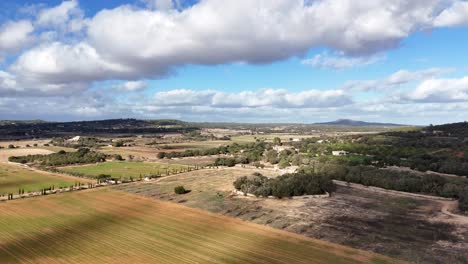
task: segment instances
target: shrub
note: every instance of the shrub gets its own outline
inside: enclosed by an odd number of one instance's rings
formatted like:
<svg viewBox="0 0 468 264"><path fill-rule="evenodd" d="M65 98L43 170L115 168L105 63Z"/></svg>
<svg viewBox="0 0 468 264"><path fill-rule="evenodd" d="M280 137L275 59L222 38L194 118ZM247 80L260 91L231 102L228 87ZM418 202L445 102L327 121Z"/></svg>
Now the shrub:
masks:
<svg viewBox="0 0 468 264"><path fill-rule="evenodd" d="M460 192L459 197L459 209L463 212L468 212L468 188L465 188L464 190Z"/></svg>
<svg viewBox="0 0 468 264"><path fill-rule="evenodd" d="M123 161L124 160L122 156L118 154L114 154L116 155L113 155L113 159L117 161Z"/></svg>
<svg viewBox="0 0 468 264"><path fill-rule="evenodd" d="M120 141L117 141L112 144L114 148L115 147L122 147L124 144L124 142L119 140Z"/></svg>
<svg viewBox="0 0 468 264"><path fill-rule="evenodd" d="M11 144L9 145L8 146L9 149L14 149L15 147L15 146Z"/></svg>
<svg viewBox="0 0 468 264"><path fill-rule="evenodd" d="M187 190L182 186L177 186L174 188L174 192L177 194L183 194L187 193Z"/></svg>
<svg viewBox="0 0 468 264"><path fill-rule="evenodd" d="M234 167L237 162L235 158L217 158L214 163L214 166L221 166Z"/></svg>

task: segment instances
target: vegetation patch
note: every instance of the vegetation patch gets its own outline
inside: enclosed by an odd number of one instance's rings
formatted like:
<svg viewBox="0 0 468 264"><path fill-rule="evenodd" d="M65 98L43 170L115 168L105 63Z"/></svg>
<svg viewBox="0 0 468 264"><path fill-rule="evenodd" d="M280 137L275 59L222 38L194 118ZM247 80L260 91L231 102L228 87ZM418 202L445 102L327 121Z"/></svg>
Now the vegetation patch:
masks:
<svg viewBox="0 0 468 264"><path fill-rule="evenodd" d="M300 172L302 173L287 174L274 178L269 178L259 174L255 174L251 176L246 176L238 178L234 183L234 187L242 192L264 197L272 196L280 198L285 197L308 195L316 195L334 192L335 187L331 179L327 176Z"/></svg>
<svg viewBox="0 0 468 264"><path fill-rule="evenodd" d="M24 164L28 163L37 164L44 166L56 166L78 164L89 163L104 162L106 159L106 155L104 154L92 151L86 148L82 148L75 152L66 152L62 150L56 153L45 155L37 155L17 156L13 156L8 159L10 162L14 162Z"/></svg>

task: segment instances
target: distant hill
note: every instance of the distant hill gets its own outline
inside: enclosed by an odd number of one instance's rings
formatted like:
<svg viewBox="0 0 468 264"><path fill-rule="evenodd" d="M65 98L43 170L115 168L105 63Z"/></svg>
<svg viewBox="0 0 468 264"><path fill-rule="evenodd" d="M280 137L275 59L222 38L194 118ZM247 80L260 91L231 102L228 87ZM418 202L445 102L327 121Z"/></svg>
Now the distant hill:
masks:
<svg viewBox="0 0 468 264"><path fill-rule="evenodd" d="M433 126L431 125L425 128L424 130L433 134L451 136L466 138L468 137L468 123L466 120L465 122L461 122L448 124L438 125Z"/></svg>
<svg viewBox="0 0 468 264"><path fill-rule="evenodd" d="M407 125L399 124L387 123L367 122L348 119L340 119L331 122L315 123L315 125L326 125L345 126L377 126L394 127L409 126Z"/></svg>
<svg viewBox="0 0 468 264"><path fill-rule="evenodd" d="M185 122L177 120L149 120L127 119L111 119L109 120L83 121L67 122L42 122L20 121L4 121L0 123L0 140L22 139L35 138L45 138L82 135L91 135L95 136L104 135L155 134L160 133L183 133L200 129L198 127L194 127Z"/></svg>
<svg viewBox="0 0 468 264"><path fill-rule="evenodd" d="M34 124L43 123L47 123L47 121L41 120L0 120L0 126L4 125L8 125L25 124Z"/></svg>

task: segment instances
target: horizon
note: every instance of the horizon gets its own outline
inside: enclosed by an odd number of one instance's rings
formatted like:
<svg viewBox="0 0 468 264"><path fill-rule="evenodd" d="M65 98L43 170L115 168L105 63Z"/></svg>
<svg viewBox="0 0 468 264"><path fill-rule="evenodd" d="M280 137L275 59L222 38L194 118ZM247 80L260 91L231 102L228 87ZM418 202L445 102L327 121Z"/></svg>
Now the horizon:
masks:
<svg viewBox="0 0 468 264"><path fill-rule="evenodd" d="M57 121L100 120L121 118L190 120L194 122L277 123L318 123L345 118L370 122L424 125L462 122L468 110L468 68L465 64L468 58L465 45L468 41L468 2L460 0L400 1L392 3L380 0L358 3L347 0L292 1L288 0L269 1L255 0L228 1L204 0L124 0L101 2L86 0L45 0L41 1L7 0L0 2L0 119Z"/></svg>
<svg viewBox="0 0 468 264"><path fill-rule="evenodd" d="M151 119L151 118L148 119L132 117L123 117L121 118L88 119L66 120L56 120L34 119L0 119L0 121L9 122L13 122L18 121L22 122L31 121L37 121L51 123L83 122L103 121L112 120L126 120L130 119L132 120L155 121L170 120L183 122L188 123L197 123L228 124L264 124L287 125L329 125L325 123L332 123L342 121L348 121L368 123L376 123L381 125L386 124L402 126L409 126L423 127L433 125L441 125L455 123L459 123L468 122L468 121L464 120L448 123L444 123L436 124L438 123L424 124L403 124L387 122L381 122L369 120L359 120L344 118L342 118L320 122L255 122L242 122L212 121L193 121L181 119L173 119L169 118L161 119L155 118Z"/></svg>

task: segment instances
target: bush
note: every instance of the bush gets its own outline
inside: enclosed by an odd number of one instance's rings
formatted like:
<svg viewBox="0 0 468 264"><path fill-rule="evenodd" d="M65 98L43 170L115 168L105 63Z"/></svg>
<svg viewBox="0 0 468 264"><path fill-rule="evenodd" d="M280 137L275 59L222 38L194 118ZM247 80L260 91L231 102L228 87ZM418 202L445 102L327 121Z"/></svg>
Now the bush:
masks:
<svg viewBox="0 0 468 264"><path fill-rule="evenodd" d="M460 192L459 197L459 209L463 212L468 212L468 188L465 188L464 190Z"/></svg>
<svg viewBox="0 0 468 264"><path fill-rule="evenodd" d="M214 163L214 166L224 166L231 167L235 166L237 162L235 158L217 158Z"/></svg>
<svg viewBox="0 0 468 264"><path fill-rule="evenodd" d="M119 140L120 141L117 141L112 144L114 148L115 147L122 147L124 144L124 142Z"/></svg>
<svg viewBox="0 0 468 264"><path fill-rule="evenodd" d="M123 161L124 160L122 156L118 154L114 154L116 155L113 155L113 159L117 161Z"/></svg>
<svg viewBox="0 0 468 264"><path fill-rule="evenodd" d="M8 146L9 149L14 149L15 147L15 146L11 144L9 145Z"/></svg>
<svg viewBox="0 0 468 264"><path fill-rule="evenodd" d="M177 194L183 194L187 193L187 190L182 186L178 186L174 188L174 192Z"/></svg>

